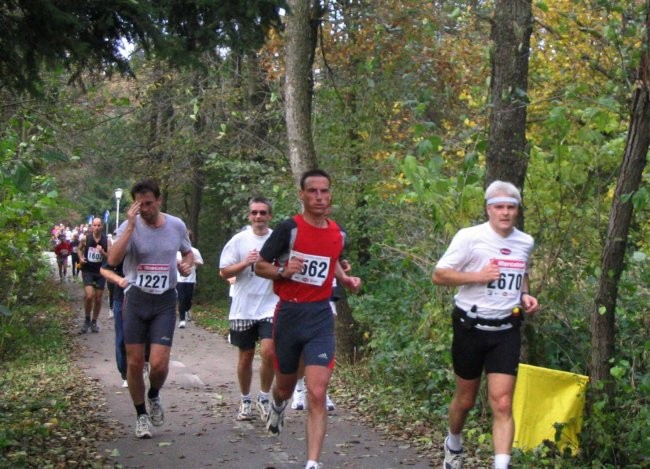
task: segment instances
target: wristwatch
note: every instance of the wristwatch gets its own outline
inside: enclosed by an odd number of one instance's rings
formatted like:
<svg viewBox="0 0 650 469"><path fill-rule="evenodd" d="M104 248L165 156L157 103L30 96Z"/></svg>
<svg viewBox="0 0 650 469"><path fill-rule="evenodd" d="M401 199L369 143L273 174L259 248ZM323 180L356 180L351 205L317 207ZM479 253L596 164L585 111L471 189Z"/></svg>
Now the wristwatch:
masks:
<svg viewBox="0 0 650 469"><path fill-rule="evenodd" d="M280 280L284 278L282 275L285 270L285 268L284 266L280 266L277 271L277 278Z"/></svg>

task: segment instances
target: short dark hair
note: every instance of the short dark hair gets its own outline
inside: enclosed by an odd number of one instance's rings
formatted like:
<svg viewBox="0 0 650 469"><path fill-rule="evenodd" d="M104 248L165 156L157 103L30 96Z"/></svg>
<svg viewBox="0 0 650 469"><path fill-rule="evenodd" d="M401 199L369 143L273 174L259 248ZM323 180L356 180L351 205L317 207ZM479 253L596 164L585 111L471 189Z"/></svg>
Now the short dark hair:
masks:
<svg viewBox="0 0 650 469"><path fill-rule="evenodd" d="M331 178L329 174L325 171L321 169L316 168L316 169L307 170L301 175L300 182L300 190L304 190L305 186L305 182L307 178L312 177L325 177L328 181L331 186Z"/></svg>
<svg viewBox="0 0 650 469"><path fill-rule="evenodd" d="M249 200L248 204L249 206L254 203L261 203L265 204L268 208L269 212L269 214L272 214L272 205L270 201L270 200L265 197L261 196L254 196Z"/></svg>
<svg viewBox="0 0 650 469"><path fill-rule="evenodd" d="M134 184L131 190L131 195L134 201L136 194L141 194L149 192L153 193L154 196L157 200L161 195L160 188L158 182L153 179L144 179Z"/></svg>

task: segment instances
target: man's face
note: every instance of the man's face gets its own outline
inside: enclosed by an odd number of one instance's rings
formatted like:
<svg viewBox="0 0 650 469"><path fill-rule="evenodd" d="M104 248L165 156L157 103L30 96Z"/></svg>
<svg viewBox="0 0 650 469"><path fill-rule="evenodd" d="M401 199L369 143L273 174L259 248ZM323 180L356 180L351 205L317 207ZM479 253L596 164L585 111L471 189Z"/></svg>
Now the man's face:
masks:
<svg viewBox="0 0 650 469"><path fill-rule="evenodd" d="M102 231L102 227L103 225L101 219L97 218L95 218L92 223L92 231L95 237L101 235Z"/></svg>
<svg viewBox="0 0 650 469"><path fill-rule="evenodd" d="M158 215L160 212L162 197L156 198L152 192L146 192L144 193L139 193L135 195L135 201L140 203L140 214L144 221L150 224L154 224L157 220Z"/></svg>
<svg viewBox="0 0 650 469"><path fill-rule="evenodd" d="M272 217L269 207L265 204L260 202L255 202L250 204L249 208L248 217L249 221L254 229L263 229L267 228Z"/></svg>
<svg viewBox="0 0 650 469"><path fill-rule="evenodd" d="M507 236L513 229L517 221L519 205L518 204L507 202L502 202L488 205L486 211L487 211L489 223L496 232ZM508 195L500 195L504 197Z"/></svg>
<svg viewBox="0 0 650 469"><path fill-rule="evenodd" d="M331 197L330 184L327 178L322 176L313 176L306 179L304 185L304 189L300 191L300 198L303 204L305 212L315 215L326 215L329 211L331 203Z"/></svg>

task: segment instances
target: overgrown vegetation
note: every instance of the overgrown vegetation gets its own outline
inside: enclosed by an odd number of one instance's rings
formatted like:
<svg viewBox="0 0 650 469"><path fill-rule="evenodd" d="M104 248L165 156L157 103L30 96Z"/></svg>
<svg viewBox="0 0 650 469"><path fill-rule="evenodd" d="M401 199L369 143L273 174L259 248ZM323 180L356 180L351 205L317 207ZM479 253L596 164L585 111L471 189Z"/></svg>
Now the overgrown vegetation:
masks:
<svg viewBox="0 0 650 469"><path fill-rule="evenodd" d="M33 293L30 298L13 307L11 315L0 318L0 443L0 467L101 467L101 455L97 451L97 442L106 428L106 419L96 398L101 389L75 365L72 340L73 314L64 293L49 281L49 264L41 258L31 266L41 276L37 288L32 283Z"/></svg>

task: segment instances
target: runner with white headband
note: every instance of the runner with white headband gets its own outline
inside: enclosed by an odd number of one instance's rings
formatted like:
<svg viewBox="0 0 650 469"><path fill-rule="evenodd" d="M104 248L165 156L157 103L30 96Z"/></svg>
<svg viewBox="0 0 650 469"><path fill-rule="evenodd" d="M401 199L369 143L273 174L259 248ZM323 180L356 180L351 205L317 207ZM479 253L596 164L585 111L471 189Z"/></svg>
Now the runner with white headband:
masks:
<svg viewBox="0 0 650 469"><path fill-rule="evenodd" d="M455 235L449 247L436 266L432 279L435 284L458 287L458 293L454 296L452 358L456 381L456 389L448 411L449 431L444 443L445 458L444 465L446 469L462 468L464 456L461 433L469 411L473 408L480 385L481 375L486 374L489 401L493 414L494 468L508 468L514 434L514 422L512 416L512 401L521 345L520 326L524 312L531 314L539 309L538 300L529 294L528 274L530 257L534 246L533 238L515 228L521 203L521 193L512 183L494 180L486 190L485 197L488 222L473 227L462 229Z"/></svg>

